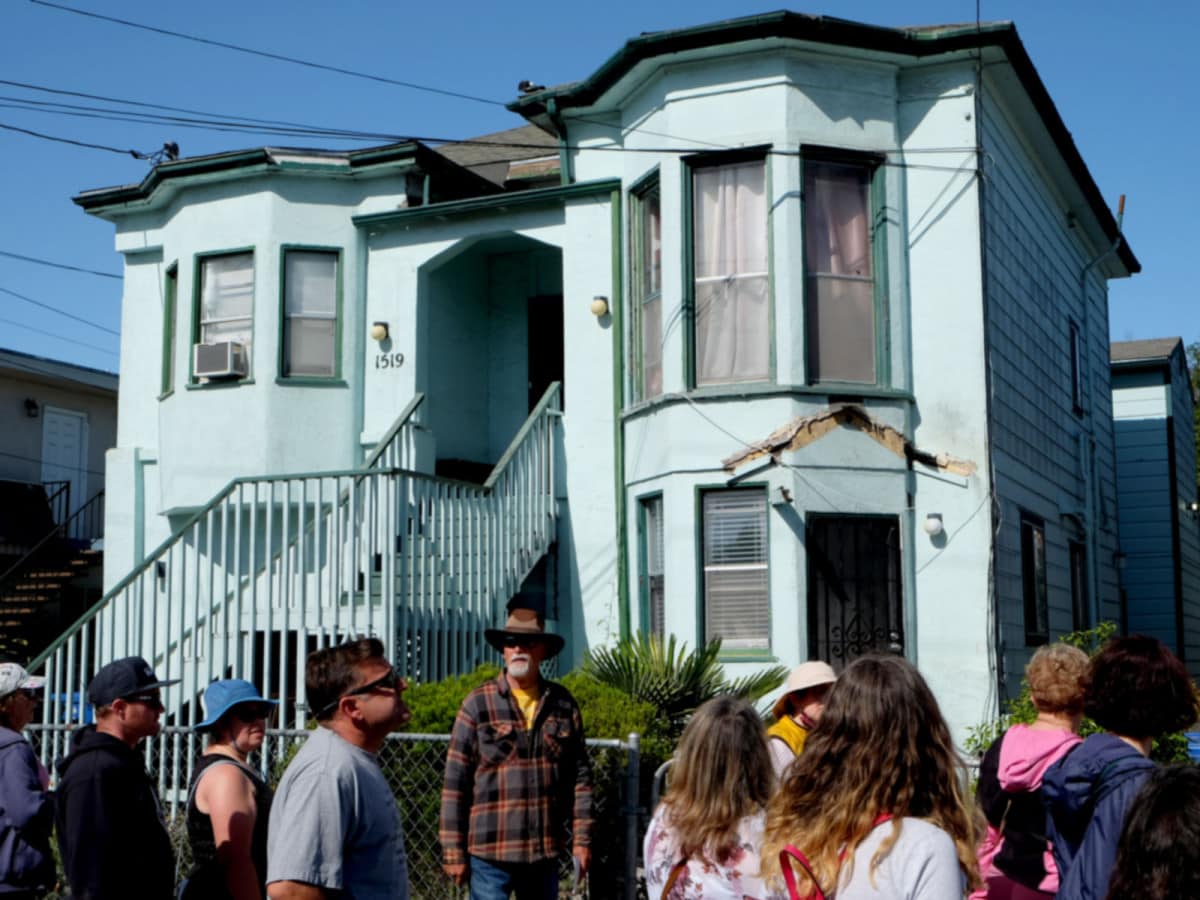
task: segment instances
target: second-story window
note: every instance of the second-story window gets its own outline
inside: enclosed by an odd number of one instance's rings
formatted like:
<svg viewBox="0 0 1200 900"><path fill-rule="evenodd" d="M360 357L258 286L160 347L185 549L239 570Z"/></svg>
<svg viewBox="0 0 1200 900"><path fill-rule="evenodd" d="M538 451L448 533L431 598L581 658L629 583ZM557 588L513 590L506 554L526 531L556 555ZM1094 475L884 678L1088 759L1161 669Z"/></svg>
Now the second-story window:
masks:
<svg viewBox="0 0 1200 900"><path fill-rule="evenodd" d="M876 342L876 282L873 267L873 241L871 193L872 167L861 163L807 159L804 163L803 223L805 240L807 367L809 382L843 382L873 384L878 381Z"/></svg>
<svg viewBox="0 0 1200 900"><path fill-rule="evenodd" d="M199 331L200 343L207 344L233 342L242 344L246 348L248 360L252 336L254 289L254 257L251 251L200 258L199 264L199 290L200 294Z"/></svg>
<svg viewBox="0 0 1200 900"><path fill-rule="evenodd" d="M1073 413L1077 416L1082 416L1083 410L1082 348L1079 328L1073 320L1069 325L1069 352L1071 372L1072 407Z"/></svg>
<svg viewBox="0 0 1200 900"><path fill-rule="evenodd" d="M338 375L337 321L339 284L339 253L335 251L300 249L286 249L284 255L284 284L281 376L286 377L333 377Z"/></svg>
<svg viewBox="0 0 1200 900"><path fill-rule="evenodd" d="M662 256L660 187L656 176L652 181L634 192L631 201L634 236L633 258L634 270L633 284L640 357L639 382L636 387L638 399L646 399L660 395L663 389L662 352L663 343L662 326Z"/></svg>
<svg viewBox="0 0 1200 900"><path fill-rule="evenodd" d="M696 386L768 380L770 376L770 348L766 163L762 158L733 163L697 165L692 172L694 354L693 375Z"/></svg>

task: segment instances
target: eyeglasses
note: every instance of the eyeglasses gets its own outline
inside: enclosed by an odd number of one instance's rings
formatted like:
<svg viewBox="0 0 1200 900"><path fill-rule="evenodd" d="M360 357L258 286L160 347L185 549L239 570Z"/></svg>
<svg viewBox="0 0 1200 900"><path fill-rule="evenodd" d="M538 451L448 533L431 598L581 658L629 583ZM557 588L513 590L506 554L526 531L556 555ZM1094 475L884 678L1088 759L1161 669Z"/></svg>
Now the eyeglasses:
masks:
<svg viewBox="0 0 1200 900"><path fill-rule="evenodd" d="M18 690L18 693L35 702L41 700L42 693L41 689L31 688L23 688Z"/></svg>
<svg viewBox="0 0 1200 900"><path fill-rule="evenodd" d="M393 692L407 688L407 683L398 669L393 668L386 675L344 693L320 710L317 714L318 718L323 718L329 715L335 710L341 699L348 697L364 695L380 690L389 690Z"/></svg>
<svg viewBox="0 0 1200 900"><path fill-rule="evenodd" d="M162 702L160 693L156 691L149 693L135 694L120 698L129 703L140 703L160 709L164 708Z"/></svg>
<svg viewBox="0 0 1200 900"><path fill-rule="evenodd" d="M243 704L235 707L231 710L232 716L244 724L250 724L260 719L265 719L269 717L275 708L267 704Z"/></svg>
<svg viewBox="0 0 1200 900"><path fill-rule="evenodd" d="M545 638L543 634L535 633L525 634L503 634L502 641L502 646L510 648L519 647L528 648L542 644Z"/></svg>

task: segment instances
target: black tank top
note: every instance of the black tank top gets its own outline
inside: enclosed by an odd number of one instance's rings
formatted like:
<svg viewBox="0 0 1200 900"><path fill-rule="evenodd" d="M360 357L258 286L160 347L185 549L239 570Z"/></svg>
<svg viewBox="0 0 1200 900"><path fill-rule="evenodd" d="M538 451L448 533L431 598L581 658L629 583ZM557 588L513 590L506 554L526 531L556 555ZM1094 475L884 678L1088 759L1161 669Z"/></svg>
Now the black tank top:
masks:
<svg viewBox="0 0 1200 900"><path fill-rule="evenodd" d="M195 865L190 876L186 896L211 898L218 900L229 897L223 870L217 859L215 841L210 816L197 808L195 794L199 779L212 765L227 764L236 766L250 781L254 789L256 814L251 846L251 858L256 871L261 896L266 897L265 886L267 871L267 845L268 823L273 792L259 774L250 767L222 754L211 753L201 757L191 779L186 816L187 831Z"/></svg>

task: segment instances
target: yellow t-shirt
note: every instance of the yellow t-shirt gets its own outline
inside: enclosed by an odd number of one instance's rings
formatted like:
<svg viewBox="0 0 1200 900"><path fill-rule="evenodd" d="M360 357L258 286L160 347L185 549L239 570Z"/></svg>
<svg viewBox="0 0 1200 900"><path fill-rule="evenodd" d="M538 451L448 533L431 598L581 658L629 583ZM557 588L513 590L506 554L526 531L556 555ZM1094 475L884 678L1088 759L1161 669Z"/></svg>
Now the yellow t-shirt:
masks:
<svg viewBox="0 0 1200 900"><path fill-rule="evenodd" d="M525 720L527 729L532 729L538 702L540 698L540 690L536 686L533 690L527 691L513 687L512 694Z"/></svg>

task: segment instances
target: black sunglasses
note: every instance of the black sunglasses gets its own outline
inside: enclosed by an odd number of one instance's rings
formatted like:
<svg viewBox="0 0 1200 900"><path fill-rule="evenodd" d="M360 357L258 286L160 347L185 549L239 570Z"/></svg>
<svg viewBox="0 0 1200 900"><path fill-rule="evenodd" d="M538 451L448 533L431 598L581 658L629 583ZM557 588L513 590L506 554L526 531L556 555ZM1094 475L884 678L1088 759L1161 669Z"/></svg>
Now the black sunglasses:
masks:
<svg viewBox="0 0 1200 900"><path fill-rule="evenodd" d="M545 644L547 638L546 634L541 633L519 634L507 633L502 636L502 645L509 648L518 647L528 648L537 645Z"/></svg>
<svg viewBox="0 0 1200 900"><path fill-rule="evenodd" d="M18 690L19 693L31 700L38 701L42 699L42 690L39 688L23 688Z"/></svg>
<svg viewBox="0 0 1200 900"><path fill-rule="evenodd" d="M260 719L268 719L273 711L274 707L268 704L252 704L248 703L235 706L231 711L231 715L240 722L244 724L250 724Z"/></svg>
<svg viewBox="0 0 1200 900"><path fill-rule="evenodd" d="M120 698L128 703L141 703L146 705L163 709L163 705L160 692L151 692L131 695Z"/></svg>
<svg viewBox="0 0 1200 900"><path fill-rule="evenodd" d="M324 718L333 712L343 698L362 695L371 693L382 688L388 688L395 690L404 679L399 669L393 668L386 675L346 692L320 710L317 714L317 718Z"/></svg>

